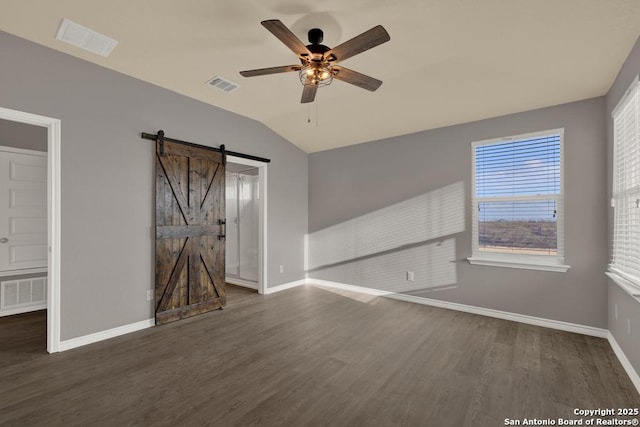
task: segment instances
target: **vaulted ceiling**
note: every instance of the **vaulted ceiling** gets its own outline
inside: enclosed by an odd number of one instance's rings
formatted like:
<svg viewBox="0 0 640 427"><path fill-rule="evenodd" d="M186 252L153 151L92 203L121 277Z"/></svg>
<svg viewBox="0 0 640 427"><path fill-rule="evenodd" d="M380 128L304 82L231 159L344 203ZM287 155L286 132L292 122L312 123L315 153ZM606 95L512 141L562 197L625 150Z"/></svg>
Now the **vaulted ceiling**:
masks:
<svg viewBox="0 0 640 427"><path fill-rule="evenodd" d="M301 0L226 1L220 0L113 0L107 1L67 0L0 0L0 29L7 32L239 114L256 119L307 152L311 152L605 95L640 33L640 0L400 0ZM319 89L315 104L299 104L302 88L296 72L245 79L237 73L242 70L297 63L297 57L259 23L266 19L280 19L306 44L308 29L317 27L325 31L324 44L333 47L381 23L391 35L390 41L340 64L385 82L375 93L338 81ZM104 58L59 41L54 38L63 17L120 41L110 57ZM205 84L216 74L241 85L239 89L228 94Z"/></svg>

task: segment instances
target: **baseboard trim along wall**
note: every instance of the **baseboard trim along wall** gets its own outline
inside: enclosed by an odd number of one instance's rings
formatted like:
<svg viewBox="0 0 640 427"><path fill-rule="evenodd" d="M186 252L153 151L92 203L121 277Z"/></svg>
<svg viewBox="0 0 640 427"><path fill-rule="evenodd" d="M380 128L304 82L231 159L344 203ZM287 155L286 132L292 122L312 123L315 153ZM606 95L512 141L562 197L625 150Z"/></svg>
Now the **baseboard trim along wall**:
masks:
<svg viewBox="0 0 640 427"><path fill-rule="evenodd" d="M278 292L297 287L303 285L307 284L307 279L302 279L300 280L283 284L272 287L269 287L265 289L264 294L270 294Z"/></svg>
<svg viewBox="0 0 640 427"><path fill-rule="evenodd" d="M640 376L626 356L613 335L609 331L607 338L613 350L626 372L640 394Z"/></svg>
<svg viewBox="0 0 640 427"><path fill-rule="evenodd" d="M59 351L64 351L83 346L101 341L119 336L151 327L155 325L155 319L149 319L106 330L67 340L61 341L59 347Z"/></svg>
<svg viewBox="0 0 640 427"><path fill-rule="evenodd" d="M17 308L0 310L0 317L8 316L13 315L25 313L34 311L43 310L47 308L46 302L39 304L35 305L31 305L24 307L19 307Z"/></svg>
<svg viewBox="0 0 640 427"><path fill-rule="evenodd" d="M368 288L321 280L312 279L308 279L308 284L331 287L385 297L398 300L475 314L544 327L570 332L603 338L608 338L608 330L594 327L554 320L541 318L509 312L456 303L403 294L394 293Z"/></svg>
<svg viewBox="0 0 640 427"><path fill-rule="evenodd" d="M155 325L155 319L148 319L142 321L106 330L67 340L61 341L59 347L59 351L64 351L90 344L119 336L151 327ZM296 281L265 289L265 294L269 294L274 293L306 284L306 279Z"/></svg>
<svg viewBox="0 0 640 427"><path fill-rule="evenodd" d="M470 313L490 317L554 329L564 331L602 338L606 338L608 334L608 330L599 328L566 322L542 318L497 310L455 303L450 302L446 302L408 295L400 294L394 294L385 296L393 299L411 302Z"/></svg>
<svg viewBox="0 0 640 427"><path fill-rule="evenodd" d="M64 351L90 344L119 336L151 327L155 325L155 319L148 319L142 321L110 329L63 341L60 342L59 351ZM269 294L278 292L306 284L306 279L296 281L265 289L265 294Z"/></svg>
<svg viewBox="0 0 640 427"><path fill-rule="evenodd" d="M259 290L259 287L257 283L248 281L241 279L227 276L225 279L225 282L230 284L255 290Z"/></svg>

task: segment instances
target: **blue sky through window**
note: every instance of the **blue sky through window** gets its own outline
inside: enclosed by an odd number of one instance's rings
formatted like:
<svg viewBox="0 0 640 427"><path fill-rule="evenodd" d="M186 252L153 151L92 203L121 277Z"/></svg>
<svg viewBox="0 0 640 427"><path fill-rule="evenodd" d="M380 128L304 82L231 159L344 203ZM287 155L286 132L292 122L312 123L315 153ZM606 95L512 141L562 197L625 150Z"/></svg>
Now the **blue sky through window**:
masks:
<svg viewBox="0 0 640 427"><path fill-rule="evenodd" d="M536 137L475 146L475 166L476 196L479 200L479 221L506 220L504 221L555 221L557 205L553 197L548 199L526 200L527 196L553 196L560 195L560 134ZM521 200L503 201L491 201L491 198L517 197Z"/></svg>

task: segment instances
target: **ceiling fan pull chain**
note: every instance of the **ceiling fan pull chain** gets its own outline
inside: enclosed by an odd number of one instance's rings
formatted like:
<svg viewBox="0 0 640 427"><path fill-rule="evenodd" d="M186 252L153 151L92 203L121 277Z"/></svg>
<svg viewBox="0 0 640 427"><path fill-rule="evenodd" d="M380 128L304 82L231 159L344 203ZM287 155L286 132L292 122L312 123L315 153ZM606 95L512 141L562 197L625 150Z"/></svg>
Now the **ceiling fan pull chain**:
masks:
<svg viewBox="0 0 640 427"><path fill-rule="evenodd" d="M312 105L308 104L308 118L307 122L310 123L311 123L311 116L310 118L311 110L311 106Z"/></svg>
<svg viewBox="0 0 640 427"><path fill-rule="evenodd" d="M316 127L318 127L319 120L318 117L318 107L319 101L317 96L316 99L316 103L315 101L316 107Z"/></svg>

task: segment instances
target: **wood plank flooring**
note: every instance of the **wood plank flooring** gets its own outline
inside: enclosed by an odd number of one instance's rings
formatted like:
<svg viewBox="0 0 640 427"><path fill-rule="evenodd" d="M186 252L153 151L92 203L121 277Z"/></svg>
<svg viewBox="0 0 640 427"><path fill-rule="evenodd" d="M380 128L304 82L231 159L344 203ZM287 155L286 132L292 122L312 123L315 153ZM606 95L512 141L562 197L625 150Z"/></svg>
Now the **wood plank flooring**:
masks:
<svg viewBox="0 0 640 427"><path fill-rule="evenodd" d="M572 415L574 408L640 408L640 398L606 340L410 303L343 292L308 285L265 296L230 285L228 305L225 309L53 355L45 354L45 316L43 312L0 318L0 426L204 426L504 426L505 418L580 419Z"/></svg>

